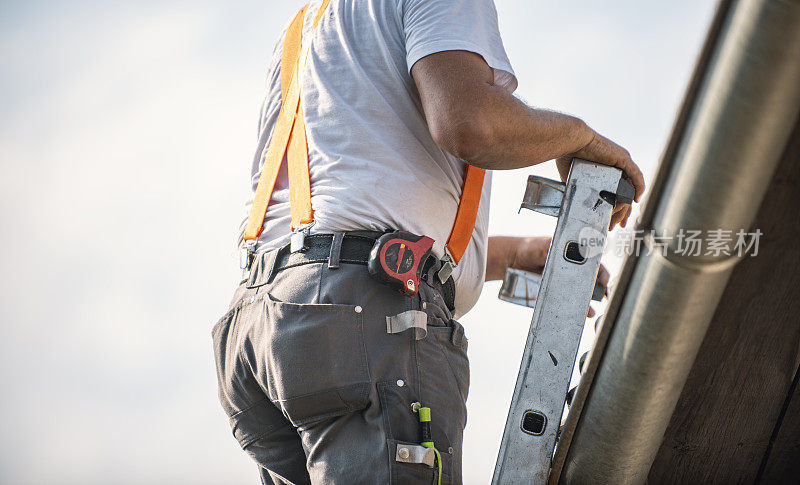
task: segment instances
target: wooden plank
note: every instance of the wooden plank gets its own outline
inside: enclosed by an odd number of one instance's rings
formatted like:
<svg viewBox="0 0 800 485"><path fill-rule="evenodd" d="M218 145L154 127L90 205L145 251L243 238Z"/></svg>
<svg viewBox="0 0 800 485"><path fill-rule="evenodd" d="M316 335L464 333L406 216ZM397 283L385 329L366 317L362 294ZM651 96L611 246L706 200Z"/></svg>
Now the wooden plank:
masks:
<svg viewBox="0 0 800 485"><path fill-rule="evenodd" d="M764 458L795 374L800 338L800 222L800 122L798 122L753 226L763 231L758 257L744 259L735 269L714 316L685 386L649 475L649 483L722 483L754 483ZM773 466L780 479L782 461L775 461ZM794 449L788 444L778 454L792 453ZM795 423L786 421L786 434Z"/></svg>
<svg viewBox="0 0 800 485"><path fill-rule="evenodd" d="M790 483L800 483L800 386L798 382L800 378L800 370L798 370L793 384L794 388L786 407L786 412L779 423L774 436L774 441L769 452L765 458L764 469L757 482L767 484Z"/></svg>

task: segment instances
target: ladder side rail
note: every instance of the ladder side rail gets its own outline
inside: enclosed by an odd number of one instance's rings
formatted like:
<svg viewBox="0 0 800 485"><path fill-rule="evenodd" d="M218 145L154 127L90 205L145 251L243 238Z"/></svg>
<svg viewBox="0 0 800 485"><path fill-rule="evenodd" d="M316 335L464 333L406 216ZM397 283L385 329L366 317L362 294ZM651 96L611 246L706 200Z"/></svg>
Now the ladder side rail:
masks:
<svg viewBox="0 0 800 485"><path fill-rule="evenodd" d="M559 426L589 304L592 295L614 203L600 197L601 192L616 194L622 173L616 168L576 159L572 165L551 246L549 250L533 315L492 481L493 484L546 483ZM584 262L574 257L575 244L584 244Z"/></svg>

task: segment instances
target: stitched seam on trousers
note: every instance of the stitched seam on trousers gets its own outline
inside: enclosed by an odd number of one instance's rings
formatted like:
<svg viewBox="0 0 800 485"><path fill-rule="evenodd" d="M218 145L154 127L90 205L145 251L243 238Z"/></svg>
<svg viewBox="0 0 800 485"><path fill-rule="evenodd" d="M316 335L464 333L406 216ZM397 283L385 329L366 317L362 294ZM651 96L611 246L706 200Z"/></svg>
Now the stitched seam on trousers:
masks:
<svg viewBox="0 0 800 485"><path fill-rule="evenodd" d="M326 259L314 260L308 260L296 263L289 264L275 269L275 273L279 272L286 269L297 267L310 264L319 263L326 263L330 260ZM345 259L340 259L340 263L353 264L357 264L366 266L368 262L364 261Z"/></svg>
<svg viewBox="0 0 800 485"><path fill-rule="evenodd" d="M304 265L318 263L323 263L328 261L327 257L326 259L316 260L309 260L291 264L286 265L277 269L276 272L291 268L298 267Z"/></svg>
<svg viewBox="0 0 800 485"><path fill-rule="evenodd" d="M265 398L252 403L246 407L240 410L232 415L229 416L229 418L233 419L240 415L241 414L250 410L254 407L266 401L269 401L269 398L265 397Z"/></svg>
<svg viewBox="0 0 800 485"><path fill-rule="evenodd" d="M311 417L297 421L297 427L303 426L307 424L317 422L328 418L342 416L346 414L352 413L360 410L360 408L351 406L347 406L344 410L333 411L331 412L319 415L315 415ZM362 395L368 395L368 392L362 393ZM368 391L368 385L366 390Z"/></svg>
<svg viewBox="0 0 800 485"><path fill-rule="evenodd" d="M262 306L262 309L266 318L268 314L266 307L268 298L270 297L269 292L264 291L259 295L261 288L255 288L255 293L253 296L252 294L253 302L246 298L242 298L242 309L246 306L258 304ZM254 378L258 381L256 369L253 368L253 364L245 353L244 345L238 345L236 352L239 359L245 364L251 375ZM266 396L266 398L257 402L262 402L266 400L271 401L270 391L269 387L265 390L259 381L259 387ZM257 403L255 403L250 406L251 407Z"/></svg>
<svg viewBox="0 0 800 485"><path fill-rule="evenodd" d="M317 303L321 302L321 294L322 280L325 276L324 271L325 265L321 265L318 267L317 280L317 288L315 300Z"/></svg>
<svg viewBox="0 0 800 485"><path fill-rule="evenodd" d="M382 420L386 429L386 434L388 439L394 439L391 427L391 421L389 418L389 410L387 396L387 391L389 387L389 382L378 382L376 385L381 406L381 410Z"/></svg>
<svg viewBox="0 0 800 485"><path fill-rule="evenodd" d="M387 452L386 456L387 462L387 468L389 475L390 482L392 477L392 468L394 461L393 457L396 452L394 449L393 451L390 441L397 441L387 438L386 443Z"/></svg>
<svg viewBox="0 0 800 485"><path fill-rule="evenodd" d="M362 372L365 372L370 383L372 382L372 377L369 366L368 355L366 343L366 338L364 334L364 325L363 310L362 313L356 314L359 321L359 331L362 350L362 357L361 361L362 365ZM369 389L367 389L368 394Z"/></svg>
<svg viewBox="0 0 800 485"><path fill-rule="evenodd" d="M258 295L260 287L247 288L255 291L251 297L255 296L256 298L251 303L249 297L243 295L237 302L232 305L229 309L216 323L214 327L218 326L223 320L229 317L232 313L245 307L249 305L258 303L265 298Z"/></svg>
<svg viewBox="0 0 800 485"><path fill-rule="evenodd" d="M370 382L366 382L358 385L363 386L363 388L358 399L360 401L368 401L369 392L370 388ZM364 408L360 405L356 407L352 406L347 407L352 411L358 411ZM365 404L368 405L368 402Z"/></svg>
<svg viewBox="0 0 800 485"><path fill-rule="evenodd" d="M425 402L425 396L422 395L421 384L421 374L419 358L418 353L418 347L421 341L414 339L413 342L413 356L415 364L415 372L416 370L415 380L416 390L417 394L423 403Z"/></svg>
<svg viewBox="0 0 800 485"><path fill-rule="evenodd" d="M264 431L260 433L240 444L243 449L257 441L265 437L273 432L277 427L277 425L273 425ZM234 432L235 430L237 428L234 428ZM237 426L238 428L238 423Z"/></svg>
<svg viewBox="0 0 800 485"><path fill-rule="evenodd" d="M346 390L357 387L366 385L368 388L369 384L369 381L365 381L354 384L316 391L295 396L292 396L291 398L279 399L275 400L282 404L288 403L294 400L309 397L320 394L324 394L329 393L334 391L338 392L341 390ZM368 393L361 393L363 394L369 394ZM349 408L353 406L347 406Z"/></svg>
<svg viewBox="0 0 800 485"><path fill-rule="evenodd" d="M462 401L467 402L458 384L458 378L454 368L443 346L442 342L437 339L433 339L436 341L438 349L445 359L450 369L457 388Z"/></svg>
<svg viewBox="0 0 800 485"><path fill-rule="evenodd" d="M412 344L411 348L413 361L414 365L412 370L416 373L413 377L413 384L412 389L416 391L416 395L422 400L425 399L421 392L420 373L420 367L417 348L418 350L419 341L412 337ZM421 310L421 296L419 292L412 298L405 298L406 301L405 306L405 311L414 310Z"/></svg>

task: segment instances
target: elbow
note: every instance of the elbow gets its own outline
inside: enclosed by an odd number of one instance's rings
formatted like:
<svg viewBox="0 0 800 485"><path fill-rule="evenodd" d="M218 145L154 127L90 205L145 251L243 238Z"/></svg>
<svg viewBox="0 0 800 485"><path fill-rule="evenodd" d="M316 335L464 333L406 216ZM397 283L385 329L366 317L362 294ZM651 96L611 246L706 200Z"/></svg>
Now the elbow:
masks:
<svg viewBox="0 0 800 485"><path fill-rule="evenodd" d="M480 118L460 116L456 119L444 120L430 125L430 129L433 139L438 146L449 153L473 165L480 166L485 154L494 143L494 133L491 125Z"/></svg>

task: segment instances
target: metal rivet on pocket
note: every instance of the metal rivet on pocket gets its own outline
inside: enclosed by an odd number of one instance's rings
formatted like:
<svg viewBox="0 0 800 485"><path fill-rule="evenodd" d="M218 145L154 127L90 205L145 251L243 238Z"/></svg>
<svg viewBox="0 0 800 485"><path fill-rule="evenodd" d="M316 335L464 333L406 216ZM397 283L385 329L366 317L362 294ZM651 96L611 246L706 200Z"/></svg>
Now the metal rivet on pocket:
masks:
<svg viewBox="0 0 800 485"><path fill-rule="evenodd" d="M361 313L363 309L362 308L361 306L355 306L354 310L355 310L356 313Z"/></svg>
<svg viewBox="0 0 800 485"><path fill-rule="evenodd" d="M454 450L454 448L453 447L449 447L448 449L448 453L451 454L453 454Z"/></svg>
<svg viewBox="0 0 800 485"><path fill-rule="evenodd" d="M404 460L409 458L410 454L408 448L401 448L398 450L398 454L399 458L404 459Z"/></svg>
<svg viewBox="0 0 800 485"><path fill-rule="evenodd" d="M396 383L398 387L402 387L406 384L405 383L402 379L398 379Z"/></svg>

